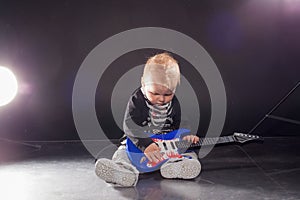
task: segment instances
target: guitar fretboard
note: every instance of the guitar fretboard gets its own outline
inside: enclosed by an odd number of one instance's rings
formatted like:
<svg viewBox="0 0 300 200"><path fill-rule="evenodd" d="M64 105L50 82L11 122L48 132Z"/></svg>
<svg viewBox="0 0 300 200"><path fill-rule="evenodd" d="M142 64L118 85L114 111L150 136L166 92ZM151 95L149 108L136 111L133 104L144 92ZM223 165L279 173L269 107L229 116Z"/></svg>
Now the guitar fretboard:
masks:
<svg viewBox="0 0 300 200"><path fill-rule="evenodd" d="M176 141L175 144L177 148L182 149L194 148L202 146L206 146L218 144L224 143L228 143L235 142L233 136L223 136L223 137L205 138L200 138L199 142L195 143L193 143L186 141Z"/></svg>

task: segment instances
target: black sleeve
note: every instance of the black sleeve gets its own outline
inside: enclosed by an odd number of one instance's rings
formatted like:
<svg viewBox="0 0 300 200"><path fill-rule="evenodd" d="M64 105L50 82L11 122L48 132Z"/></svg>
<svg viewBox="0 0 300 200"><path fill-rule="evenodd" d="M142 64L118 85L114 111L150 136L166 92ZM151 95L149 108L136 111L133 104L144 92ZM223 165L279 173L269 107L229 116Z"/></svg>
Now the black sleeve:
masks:
<svg viewBox="0 0 300 200"><path fill-rule="evenodd" d="M123 129L127 137L143 152L150 144L154 143L151 138L149 138L147 134L144 132L147 128L147 124L143 124L147 121L148 114L148 110L143 98L142 100L139 95L133 95L130 99L127 106L125 113L125 115L123 125Z"/></svg>
<svg viewBox="0 0 300 200"><path fill-rule="evenodd" d="M187 118L182 116L181 111L180 104L176 96L174 96L173 103L173 107L174 113L172 114L173 122L173 130L178 130L176 129L183 128L188 129L191 131L183 135L180 136L183 137L187 135L196 135L196 133L191 130L190 124Z"/></svg>

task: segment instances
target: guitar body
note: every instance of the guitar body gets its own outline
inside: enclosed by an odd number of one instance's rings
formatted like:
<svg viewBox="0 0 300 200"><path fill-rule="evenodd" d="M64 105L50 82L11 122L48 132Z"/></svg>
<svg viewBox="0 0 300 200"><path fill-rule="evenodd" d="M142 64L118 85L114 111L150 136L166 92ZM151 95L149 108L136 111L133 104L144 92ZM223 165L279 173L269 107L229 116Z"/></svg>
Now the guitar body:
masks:
<svg viewBox="0 0 300 200"><path fill-rule="evenodd" d="M181 151L176 148L175 142L177 142L181 140L181 135L186 134L190 132L190 130L186 129L179 129L174 131L173 131L166 134L157 134L149 135L150 138L160 147L162 155L163 155L163 160L158 162L150 162L146 157L144 153L138 148L135 145L128 137L126 143L126 148L127 154L130 160L135 167L141 172L151 172L159 169L161 166L163 164L170 159L175 159L184 157L181 154L185 152L179 152Z"/></svg>

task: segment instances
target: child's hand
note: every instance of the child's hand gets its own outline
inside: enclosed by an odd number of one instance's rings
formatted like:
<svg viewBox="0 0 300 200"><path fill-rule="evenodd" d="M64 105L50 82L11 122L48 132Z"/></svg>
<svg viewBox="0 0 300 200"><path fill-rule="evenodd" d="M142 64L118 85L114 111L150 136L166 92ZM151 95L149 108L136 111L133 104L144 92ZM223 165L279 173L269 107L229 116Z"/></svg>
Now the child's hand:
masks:
<svg viewBox="0 0 300 200"><path fill-rule="evenodd" d="M154 143L153 143L147 147L144 152L145 156L147 157L150 162L156 162L156 163L160 161L161 159L162 161L162 154L160 152L160 148Z"/></svg>
<svg viewBox="0 0 300 200"><path fill-rule="evenodd" d="M183 140L186 140L190 142L195 143L199 142L199 137L194 135L188 135L184 137L183 136Z"/></svg>

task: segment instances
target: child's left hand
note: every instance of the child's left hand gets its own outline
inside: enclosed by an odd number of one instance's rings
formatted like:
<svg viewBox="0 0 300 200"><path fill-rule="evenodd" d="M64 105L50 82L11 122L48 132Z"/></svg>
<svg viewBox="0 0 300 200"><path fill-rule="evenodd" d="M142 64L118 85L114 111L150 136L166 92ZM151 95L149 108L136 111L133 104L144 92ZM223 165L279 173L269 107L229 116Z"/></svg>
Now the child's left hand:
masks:
<svg viewBox="0 0 300 200"><path fill-rule="evenodd" d="M195 143L199 142L199 137L195 135L186 135L188 136L184 136L183 139L184 140L186 140L190 142Z"/></svg>

